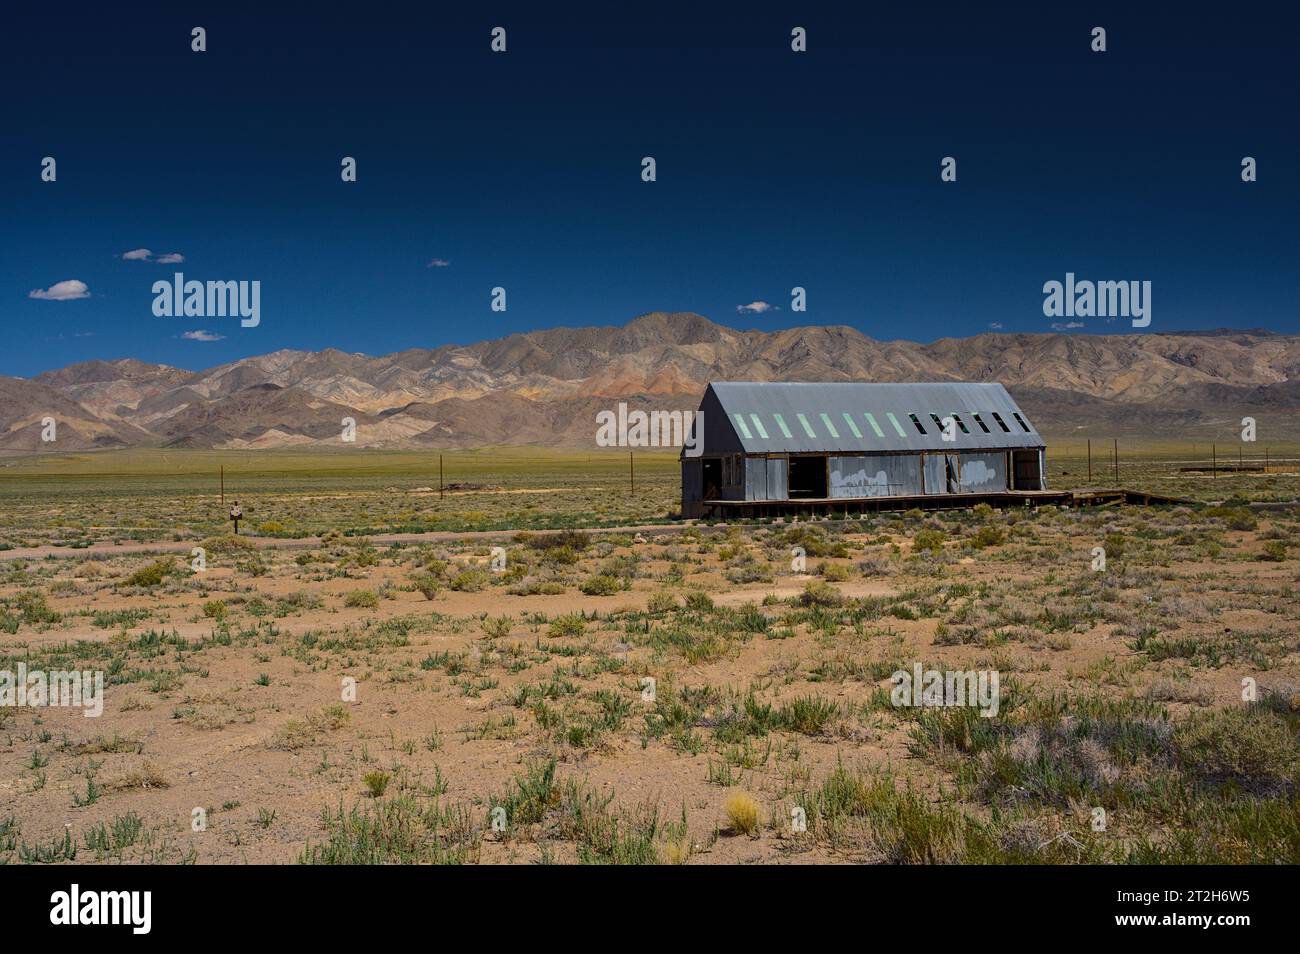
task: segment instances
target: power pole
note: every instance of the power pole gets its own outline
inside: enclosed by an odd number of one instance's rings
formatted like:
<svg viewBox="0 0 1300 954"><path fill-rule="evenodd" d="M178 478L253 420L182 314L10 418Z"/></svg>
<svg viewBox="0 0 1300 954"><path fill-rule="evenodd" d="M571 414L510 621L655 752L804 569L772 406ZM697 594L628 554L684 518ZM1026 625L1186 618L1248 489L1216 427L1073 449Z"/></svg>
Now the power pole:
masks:
<svg viewBox="0 0 1300 954"><path fill-rule="evenodd" d="M439 484L440 500L444 498L443 467L443 455L439 454Z"/></svg>
<svg viewBox="0 0 1300 954"><path fill-rule="evenodd" d="M1087 478L1089 486L1091 486L1092 479L1091 458L1091 442L1088 438L1087 445Z"/></svg>
<svg viewBox="0 0 1300 954"><path fill-rule="evenodd" d="M224 468L223 464L220 468L220 493L221 505L224 506Z"/></svg>
<svg viewBox="0 0 1300 954"><path fill-rule="evenodd" d="M1212 479L1217 479L1217 451L1216 444L1212 442Z"/></svg>
<svg viewBox="0 0 1300 954"><path fill-rule="evenodd" d="M635 494L635 478L634 469L633 452L629 450L629 469L631 493Z"/></svg>
<svg viewBox="0 0 1300 954"><path fill-rule="evenodd" d="M1117 488L1119 484L1118 453L1118 444L1117 439L1114 439L1113 457L1114 465L1114 474Z"/></svg>

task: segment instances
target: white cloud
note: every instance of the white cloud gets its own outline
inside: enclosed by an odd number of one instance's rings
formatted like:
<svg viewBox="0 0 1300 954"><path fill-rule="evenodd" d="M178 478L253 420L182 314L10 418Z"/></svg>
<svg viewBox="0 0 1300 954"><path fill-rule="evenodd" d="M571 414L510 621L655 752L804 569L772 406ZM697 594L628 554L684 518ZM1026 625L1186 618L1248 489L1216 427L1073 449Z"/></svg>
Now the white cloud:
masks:
<svg viewBox="0 0 1300 954"><path fill-rule="evenodd" d="M32 299L57 301L74 300L90 297L87 285L78 279L59 281L45 290L35 289L30 292L28 297Z"/></svg>
<svg viewBox="0 0 1300 954"><path fill-rule="evenodd" d="M200 329L182 333L179 337L183 339L202 342L211 342L223 340L225 336Z"/></svg>
<svg viewBox="0 0 1300 954"><path fill-rule="evenodd" d="M123 253L118 257L127 261L149 261L159 264L175 264L182 263L186 260L184 255L178 252L165 253L155 257L150 249L144 248L138 248Z"/></svg>
<svg viewBox="0 0 1300 954"><path fill-rule="evenodd" d="M1083 322L1071 321L1072 322L1060 323L1052 323L1051 328L1056 331L1062 331L1086 327Z"/></svg>
<svg viewBox="0 0 1300 954"><path fill-rule="evenodd" d="M433 258L428 264L427 268L441 268L448 267L450 264L449 260L438 258Z"/></svg>
<svg viewBox="0 0 1300 954"><path fill-rule="evenodd" d="M761 314L773 310L779 310L778 307L764 301L755 301L745 305L739 305L736 309L738 313L745 314Z"/></svg>
<svg viewBox="0 0 1300 954"><path fill-rule="evenodd" d="M1001 331L1004 327L1003 323L998 322L991 322L988 326L990 330L997 331Z"/></svg>

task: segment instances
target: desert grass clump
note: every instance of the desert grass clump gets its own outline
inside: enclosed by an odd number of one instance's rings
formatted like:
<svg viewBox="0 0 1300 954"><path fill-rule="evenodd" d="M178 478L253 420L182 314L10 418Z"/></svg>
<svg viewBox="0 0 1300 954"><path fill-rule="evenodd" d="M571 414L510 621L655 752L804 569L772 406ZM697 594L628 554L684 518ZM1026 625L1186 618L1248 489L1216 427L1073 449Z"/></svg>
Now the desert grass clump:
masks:
<svg viewBox="0 0 1300 954"><path fill-rule="evenodd" d="M833 586L824 580L817 580L806 584L803 592L793 599L794 603L800 607L809 608L821 607L825 608L842 606L845 601L843 595Z"/></svg>
<svg viewBox="0 0 1300 954"><path fill-rule="evenodd" d="M420 593L427 600L432 600L438 595L442 588L442 581L439 576L429 572L419 572L411 575L409 579L414 590Z"/></svg>
<svg viewBox="0 0 1300 954"><path fill-rule="evenodd" d="M776 719L781 728L810 736L822 734L831 723L841 715L840 708L835 702L815 695L797 697L777 710Z"/></svg>
<svg viewBox="0 0 1300 954"><path fill-rule="evenodd" d="M336 811L325 810L320 821L327 834L323 843L309 844L299 857L299 862L305 864L360 865L391 864L464 864L476 859L481 829L464 806L446 806L440 801L429 802L406 793L391 799L371 802L365 807L357 806L345 811L341 804Z"/></svg>
<svg viewBox="0 0 1300 954"><path fill-rule="evenodd" d="M935 555L941 552L946 541L946 534L940 530L927 528L917 531L912 540L914 553L928 552Z"/></svg>
<svg viewBox="0 0 1300 954"><path fill-rule="evenodd" d="M452 578L449 584L450 589L460 592L478 592L486 588L491 582L491 576L485 570L470 568L462 571Z"/></svg>
<svg viewBox="0 0 1300 954"><path fill-rule="evenodd" d="M316 743L323 734L338 730L350 720L350 713L341 703L322 708L319 712L308 715L305 720L290 720L274 735L268 746L274 750L289 751L296 751Z"/></svg>
<svg viewBox="0 0 1300 954"><path fill-rule="evenodd" d="M746 793L737 792L730 795L724 803L724 810L732 830L738 834L753 836L759 832L759 803Z"/></svg>
<svg viewBox="0 0 1300 954"><path fill-rule="evenodd" d="M1212 784L1228 782L1256 795L1275 795L1295 787L1297 772L1300 768L1300 716L1284 715L1263 705L1256 704L1243 708L1218 709L1197 714L1180 724L1174 734L1174 743L1185 771Z"/></svg>
<svg viewBox="0 0 1300 954"><path fill-rule="evenodd" d="M375 770L367 773L363 777L364 783L370 796L374 798L379 798L383 796L387 789L391 779L390 774L379 770Z"/></svg>
<svg viewBox="0 0 1300 954"><path fill-rule="evenodd" d="M175 571L174 563L169 559L160 559L138 570L121 582L118 586L127 587L151 588L158 586Z"/></svg>
<svg viewBox="0 0 1300 954"><path fill-rule="evenodd" d="M378 606L379 600L377 594L370 590L366 589L360 589L351 591L344 596L344 606L351 608L374 608Z"/></svg>
<svg viewBox="0 0 1300 954"><path fill-rule="evenodd" d="M548 627L547 635L552 638L574 638L582 636L585 631L585 622L582 616L577 614L564 614L551 621Z"/></svg>
<svg viewBox="0 0 1300 954"><path fill-rule="evenodd" d="M579 586L580 591L589 596L598 596L613 595L620 592L625 588L623 580L616 576L605 574L598 574L587 578Z"/></svg>

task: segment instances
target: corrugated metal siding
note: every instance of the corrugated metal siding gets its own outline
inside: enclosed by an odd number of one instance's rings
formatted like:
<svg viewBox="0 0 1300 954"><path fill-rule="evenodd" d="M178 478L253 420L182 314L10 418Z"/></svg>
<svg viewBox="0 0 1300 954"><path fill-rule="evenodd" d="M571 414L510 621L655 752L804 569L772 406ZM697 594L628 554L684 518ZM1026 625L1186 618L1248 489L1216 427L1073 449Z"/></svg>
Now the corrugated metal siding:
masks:
<svg viewBox="0 0 1300 954"><path fill-rule="evenodd" d="M958 382L910 384L746 382L717 382L710 384L701 408L705 410L705 453L726 452L738 441L746 453L757 454L790 452L860 454L885 451L942 451L1044 447L1042 438L1002 385ZM943 441L941 428L933 423L931 413L943 418L956 415L967 430L955 429L955 441ZM914 413L927 433L921 434L909 418ZM1008 431L998 424L994 414L1000 416Z"/></svg>
<svg viewBox="0 0 1300 954"><path fill-rule="evenodd" d="M766 460L767 470L767 486L769 499L782 500L788 498L788 460L784 458L770 458Z"/></svg>
<svg viewBox="0 0 1300 954"><path fill-rule="evenodd" d="M766 460L761 458L746 458L745 463L746 493L745 500L769 500Z"/></svg>
<svg viewBox="0 0 1300 954"><path fill-rule="evenodd" d="M987 492L1007 490L1006 454L1001 453L993 454L962 454L960 461L960 483L962 492Z"/></svg>
<svg viewBox="0 0 1300 954"><path fill-rule="evenodd" d="M829 462L829 495L834 498L856 498L906 495L921 493L919 456L891 455L856 455L850 456L832 457Z"/></svg>
<svg viewBox="0 0 1300 954"><path fill-rule="evenodd" d="M934 453L926 455L924 469L925 494L935 494L954 493L958 492L956 477L957 455Z"/></svg>

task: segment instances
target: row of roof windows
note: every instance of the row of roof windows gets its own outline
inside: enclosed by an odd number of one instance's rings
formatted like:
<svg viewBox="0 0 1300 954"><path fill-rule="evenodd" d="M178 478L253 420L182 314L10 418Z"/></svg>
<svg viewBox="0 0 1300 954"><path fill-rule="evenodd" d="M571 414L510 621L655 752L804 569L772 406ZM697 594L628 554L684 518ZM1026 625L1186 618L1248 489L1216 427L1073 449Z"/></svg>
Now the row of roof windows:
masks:
<svg viewBox="0 0 1300 954"><path fill-rule="evenodd" d="M747 416L736 411L733 417L744 439L752 440L755 432L761 440L771 439L761 415L751 412ZM842 436L830 414L822 412L817 416L831 439L839 440ZM797 424L808 438L816 440L820 437L805 414L798 412L795 416ZM793 440L794 434L781 413L771 413L771 417L784 438ZM842 412L843 423L855 439L861 439L863 434L857 422L849 412ZM876 417L872 413L864 412L863 417L877 438L885 438L885 433ZM898 436L904 438L908 436L903 426L892 412L885 412L886 420ZM928 432L917 413L907 413L908 418L918 433L925 436ZM1011 429L998 412L990 412L994 423L1005 433L1012 433ZM979 413L971 413L972 421L986 434L993 433ZM949 415L963 434L972 433L965 421L955 412ZM1013 417L1024 433L1031 433L1031 429L1018 412L1012 412ZM943 422L937 413L927 412L938 431L943 431Z"/></svg>

